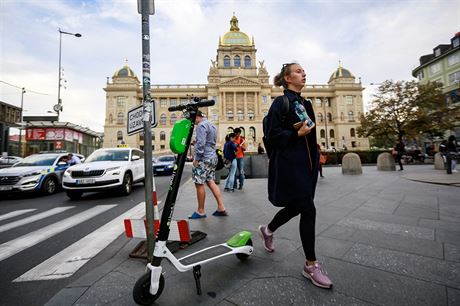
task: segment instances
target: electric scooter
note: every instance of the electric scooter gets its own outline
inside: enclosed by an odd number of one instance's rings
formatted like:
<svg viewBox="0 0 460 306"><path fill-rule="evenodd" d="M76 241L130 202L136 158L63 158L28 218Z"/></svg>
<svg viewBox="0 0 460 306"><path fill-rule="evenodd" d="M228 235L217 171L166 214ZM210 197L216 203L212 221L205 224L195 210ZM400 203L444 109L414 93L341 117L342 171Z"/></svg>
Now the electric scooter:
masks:
<svg viewBox="0 0 460 306"><path fill-rule="evenodd" d="M205 248L201 250L178 259L171 252L166 245L170 230L169 226L173 215L174 209L182 174L185 164L187 153L190 146L198 109L201 107L211 106L215 104L214 100L201 100L195 97L191 103L170 107L169 106L168 111L183 111L184 119L178 120L174 125L171 137L170 147L173 152L178 154L171 178L171 182L161 217L160 227L154 249L152 261L148 263L146 268L147 272L138 279L133 289L133 297L135 302L141 305L150 305L159 298L164 288L165 282L162 271L161 262L163 258L167 258L179 272L183 272L193 270L198 295L202 294L200 281L201 273L201 265L218 259L225 256L235 254L238 259L245 260L253 253L252 238L252 234L248 231L242 231L236 234L224 243Z"/></svg>

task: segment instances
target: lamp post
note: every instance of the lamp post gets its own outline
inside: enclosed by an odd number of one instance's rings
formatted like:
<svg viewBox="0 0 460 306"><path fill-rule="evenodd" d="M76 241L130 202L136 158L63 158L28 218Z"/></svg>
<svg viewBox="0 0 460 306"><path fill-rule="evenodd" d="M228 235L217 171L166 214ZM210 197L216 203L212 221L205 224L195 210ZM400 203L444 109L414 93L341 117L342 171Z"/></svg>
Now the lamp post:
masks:
<svg viewBox="0 0 460 306"><path fill-rule="evenodd" d="M61 73L61 62L62 42L62 34L71 35L76 37L80 37L83 36L79 33L72 33L63 31L59 28L58 27L59 37L59 61L58 82L58 102L57 104L53 106L53 110L57 113L58 120L59 122L59 114L62 110L62 102L60 98L61 80L62 80Z"/></svg>
<svg viewBox="0 0 460 306"><path fill-rule="evenodd" d="M328 138L328 134L327 123L328 117L327 113L326 104L328 100L327 98L323 98L324 108L324 112L325 128L325 135L326 147L327 151L329 149Z"/></svg>
<svg viewBox="0 0 460 306"><path fill-rule="evenodd" d="M22 157L21 150L22 152L22 130L23 126L22 125L19 129L18 154L18 156ZM23 103L24 95L26 92L24 87L22 87L21 92L21 115L20 113L21 125L23 122Z"/></svg>

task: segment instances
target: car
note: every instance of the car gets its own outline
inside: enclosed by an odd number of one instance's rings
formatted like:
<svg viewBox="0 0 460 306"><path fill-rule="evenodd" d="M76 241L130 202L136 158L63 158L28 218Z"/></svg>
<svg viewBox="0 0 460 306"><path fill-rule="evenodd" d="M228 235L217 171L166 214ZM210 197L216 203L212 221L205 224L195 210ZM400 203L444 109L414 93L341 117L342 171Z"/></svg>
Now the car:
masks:
<svg viewBox="0 0 460 306"><path fill-rule="evenodd" d="M174 155L163 155L165 156L160 156L154 159L153 162L152 167L154 175L158 175L162 174L171 175L173 171L176 159Z"/></svg>
<svg viewBox="0 0 460 306"><path fill-rule="evenodd" d="M23 160L23 158L16 156L1 156L0 159L0 164L3 165L12 165L18 162Z"/></svg>
<svg viewBox="0 0 460 306"><path fill-rule="evenodd" d="M68 197L72 200L76 200L81 198L82 194L86 192L101 191L116 189L123 195L129 195L132 191L132 184L145 181L144 152L135 148L103 148L95 151L87 157L84 163L75 165L68 168L65 172L63 178L62 185Z"/></svg>
<svg viewBox="0 0 460 306"><path fill-rule="evenodd" d="M48 153L46 154L34 154L27 157L21 161L8 168L0 169L0 192L3 193L26 192L40 192L44 194L52 194L58 191L61 185L62 179L64 172L70 165L66 162L67 154L65 153ZM76 155L83 157L82 155L73 153Z"/></svg>

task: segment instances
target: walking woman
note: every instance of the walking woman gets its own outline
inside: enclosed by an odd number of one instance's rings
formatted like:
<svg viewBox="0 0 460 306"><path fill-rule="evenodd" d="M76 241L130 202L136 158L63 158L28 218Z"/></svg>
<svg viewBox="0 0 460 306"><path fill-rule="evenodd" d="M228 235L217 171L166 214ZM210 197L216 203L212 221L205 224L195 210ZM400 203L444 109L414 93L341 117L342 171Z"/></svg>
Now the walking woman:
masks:
<svg viewBox="0 0 460 306"><path fill-rule="evenodd" d="M308 120L304 121L305 117L296 113L306 112L311 120L315 121L315 116L311 103L301 96L301 90L305 86L306 76L304 69L297 63L284 64L279 74L274 77L274 85L284 87L284 95L289 99L289 105L287 109L282 96L276 98L270 108L267 119L267 126L268 140L273 148L269 158L268 194L270 202L275 206L282 208L267 225L260 225L258 231L263 240L265 249L269 252L274 252L273 236L276 230L294 217L300 214L300 235L306 260L302 272L305 277L312 281L314 285L324 288L332 288L332 283L315 254L315 232L316 210L314 203L315 190L318 178L319 154L317 147L316 131L315 124L308 126Z"/></svg>

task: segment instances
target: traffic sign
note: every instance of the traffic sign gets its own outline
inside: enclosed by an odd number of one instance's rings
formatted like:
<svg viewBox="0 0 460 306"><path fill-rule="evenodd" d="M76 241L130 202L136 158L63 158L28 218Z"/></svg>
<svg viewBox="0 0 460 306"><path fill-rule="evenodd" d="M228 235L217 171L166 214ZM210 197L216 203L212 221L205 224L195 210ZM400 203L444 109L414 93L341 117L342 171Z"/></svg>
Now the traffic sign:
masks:
<svg viewBox="0 0 460 306"><path fill-rule="evenodd" d="M127 131L128 135L132 135L137 133L143 131L144 127L144 104L142 104L128 111L127 122ZM151 104L146 106L147 110L151 108L151 115L152 113L151 122L152 128L157 126L156 120L155 103L153 100Z"/></svg>

